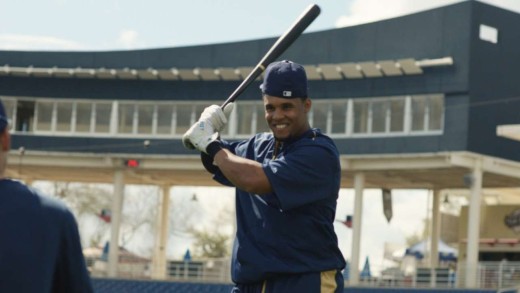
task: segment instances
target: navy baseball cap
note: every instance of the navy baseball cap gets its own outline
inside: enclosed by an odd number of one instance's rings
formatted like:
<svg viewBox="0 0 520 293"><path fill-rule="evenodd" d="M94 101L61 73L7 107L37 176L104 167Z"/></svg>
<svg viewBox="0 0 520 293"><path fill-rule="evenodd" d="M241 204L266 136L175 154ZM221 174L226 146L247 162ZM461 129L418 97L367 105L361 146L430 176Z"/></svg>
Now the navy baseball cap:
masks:
<svg viewBox="0 0 520 293"><path fill-rule="evenodd" d="M272 63L266 68L263 83L259 86L263 94L284 98L304 98L308 97L308 93L307 78L305 70L302 65L286 60Z"/></svg>
<svg viewBox="0 0 520 293"><path fill-rule="evenodd" d="M8 125L8 121L7 116L2 102L0 99L0 132L3 132L7 125Z"/></svg>

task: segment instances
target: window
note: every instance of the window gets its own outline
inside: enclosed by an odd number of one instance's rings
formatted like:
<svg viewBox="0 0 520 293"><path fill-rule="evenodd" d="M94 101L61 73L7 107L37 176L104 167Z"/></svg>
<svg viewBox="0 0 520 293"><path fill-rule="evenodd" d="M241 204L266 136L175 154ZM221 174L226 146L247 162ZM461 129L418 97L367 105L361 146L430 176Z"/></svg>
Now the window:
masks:
<svg viewBox="0 0 520 293"><path fill-rule="evenodd" d="M444 107L444 100L442 96L438 95L436 96L429 96L429 115L428 117L429 121L428 126L429 124L429 130L441 130L443 126L442 123L443 119Z"/></svg>
<svg viewBox="0 0 520 293"><path fill-rule="evenodd" d="M382 133L386 132L386 128L388 112L388 101L375 101L371 102L371 107L372 127L371 132L374 133Z"/></svg>
<svg viewBox="0 0 520 293"><path fill-rule="evenodd" d="M444 100L443 96L439 95L432 95L430 96L414 96L411 98L412 112L412 121L411 130L418 132L441 130L442 126L444 107Z"/></svg>
<svg viewBox="0 0 520 293"><path fill-rule="evenodd" d="M76 113L75 111L76 120L75 131L78 132L90 132L91 127L92 107L92 103L84 102L80 102L76 103Z"/></svg>
<svg viewBox="0 0 520 293"><path fill-rule="evenodd" d="M256 133L266 132L270 132L270 129L265 118L265 109L262 101L262 103L257 104L256 111Z"/></svg>
<svg viewBox="0 0 520 293"><path fill-rule="evenodd" d="M61 102L57 102L56 109L57 109L56 126L56 131L65 132L70 132L71 130L71 126L73 110L73 103L71 102L63 102L59 101Z"/></svg>
<svg viewBox="0 0 520 293"><path fill-rule="evenodd" d="M367 133L368 131L368 125L369 115L368 111L369 107L369 102L365 101L354 101L353 106L354 104L354 123L353 132L356 133Z"/></svg>
<svg viewBox="0 0 520 293"><path fill-rule="evenodd" d="M54 102L44 101L38 101L36 104L37 113L37 117L36 130L39 131L51 131L52 129L52 121L54 105Z"/></svg>
<svg viewBox="0 0 520 293"><path fill-rule="evenodd" d="M328 103L315 103L311 109L312 109L312 122L311 120L312 127L320 129L323 133L327 132L327 121L329 105Z"/></svg>
<svg viewBox="0 0 520 293"><path fill-rule="evenodd" d="M133 104L128 104L120 103L118 106L118 117L119 121L118 126L118 132L120 133L124 133L129 134L133 133L133 126L135 105Z"/></svg>
<svg viewBox="0 0 520 293"><path fill-rule="evenodd" d="M35 101L20 101L17 103L16 116L16 131L29 132L33 130L33 126L35 110Z"/></svg>
<svg viewBox="0 0 520 293"><path fill-rule="evenodd" d="M152 134L153 122L154 106L149 104L147 105L143 104L139 104L141 105L138 105L138 123L137 132L140 134Z"/></svg>
<svg viewBox="0 0 520 293"><path fill-rule="evenodd" d="M97 133L108 133L110 130L110 121L112 104L110 103L101 103L99 102L94 104L95 118L95 127L94 131Z"/></svg>
<svg viewBox="0 0 520 293"><path fill-rule="evenodd" d="M173 105L158 105L157 108L157 131L156 129L157 134L171 134L172 132Z"/></svg>
<svg viewBox="0 0 520 293"><path fill-rule="evenodd" d="M192 122L191 118L192 114L192 111L193 105L180 104L176 106L176 126L175 133L178 134L182 135L183 134L187 131L194 121Z"/></svg>
<svg viewBox="0 0 520 293"><path fill-rule="evenodd" d="M213 102L207 101L192 103L186 101L174 102L144 103L129 101L69 100L44 98L21 98L1 97L15 132L30 132L35 131L44 133L75 134L105 135L109 134L117 136L153 135L181 137L200 116L205 107ZM332 100L318 100L313 103L309 117L309 124L336 138L350 137L423 135L440 134L444 126L444 111L445 103L443 94L382 97L348 98ZM265 120L265 110L262 101L244 101L234 106L238 109L232 113L226 126L221 132L222 136L233 139L237 135L242 138L270 130ZM117 105L117 111L113 111L113 105Z"/></svg>
<svg viewBox="0 0 520 293"><path fill-rule="evenodd" d="M346 132L347 107L348 107L347 101L343 101L339 102L333 102L331 107L332 113L332 126L331 133L340 134L345 134Z"/></svg>
<svg viewBox="0 0 520 293"><path fill-rule="evenodd" d="M424 131L425 129L425 119L427 111L427 105L425 96L415 96L413 97L412 98L412 121L411 130L414 131Z"/></svg>
<svg viewBox="0 0 520 293"><path fill-rule="evenodd" d="M238 103L234 105L237 106L237 120L236 124L237 124L236 134L239 135L252 135L254 129L252 127L252 113L255 113L256 109L254 104L243 104Z"/></svg>
<svg viewBox="0 0 520 293"><path fill-rule="evenodd" d="M405 133L406 129L405 124L406 121L405 112L407 97L392 97L388 98L370 98L358 99L353 101L353 134L386 134L384 135ZM411 122L412 126L412 130L424 129L425 119L425 108L424 99L420 97L412 97L411 105L412 109ZM439 111L443 111L442 106Z"/></svg>
<svg viewBox="0 0 520 293"><path fill-rule="evenodd" d="M194 107L194 112L192 116L191 115L192 119L190 122L190 126L197 121L200 117L205 108L209 105L207 104L195 104Z"/></svg>
<svg viewBox="0 0 520 293"><path fill-rule="evenodd" d="M390 113L389 112L390 126L389 131L392 132L402 132L404 131L405 111L405 100L406 99L403 98L399 99L392 99L389 101Z"/></svg>

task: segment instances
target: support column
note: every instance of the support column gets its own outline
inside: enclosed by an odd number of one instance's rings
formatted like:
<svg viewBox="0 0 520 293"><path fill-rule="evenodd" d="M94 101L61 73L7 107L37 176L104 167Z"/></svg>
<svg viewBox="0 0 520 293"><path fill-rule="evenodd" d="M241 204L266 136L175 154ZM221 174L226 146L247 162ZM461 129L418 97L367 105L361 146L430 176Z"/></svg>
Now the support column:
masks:
<svg viewBox="0 0 520 293"><path fill-rule="evenodd" d="M155 279L165 279L167 275L167 269L166 271L167 261L167 247L169 224L169 216L170 194L170 185L166 185L162 187L162 195L161 200L158 211L158 215L156 229L156 239L154 247L153 266L152 277Z"/></svg>
<svg viewBox="0 0 520 293"><path fill-rule="evenodd" d="M108 257L108 268L107 272L109 277L117 277L117 269L119 257L119 234L121 222L122 214L122 210L124 191L124 177L123 170L117 169L114 173L114 196L112 205L111 216L111 233Z"/></svg>
<svg viewBox="0 0 520 293"><path fill-rule="evenodd" d="M361 224L363 204L363 194L364 184L365 178L363 173L356 173L354 177L355 198L354 205L354 209L352 223L352 244L351 259L349 277L350 277L349 284L353 285L357 285L359 282L360 273L359 269L360 261L360 252L361 230Z"/></svg>
<svg viewBox="0 0 520 293"><path fill-rule="evenodd" d="M467 245L466 262L465 267L466 271L465 278L465 288L475 288L477 285L477 277L478 255L479 249L480 227L481 200L482 180L483 173L482 170L482 160L477 160L471 174L469 182L470 184L470 193L468 217Z"/></svg>
<svg viewBox="0 0 520 293"><path fill-rule="evenodd" d="M431 279L431 287L434 288L436 283L436 276L435 271L439 264L439 252L440 230L440 223L441 218L440 207L441 191L437 189L433 189L432 206L432 221L431 225L430 248L430 259Z"/></svg>

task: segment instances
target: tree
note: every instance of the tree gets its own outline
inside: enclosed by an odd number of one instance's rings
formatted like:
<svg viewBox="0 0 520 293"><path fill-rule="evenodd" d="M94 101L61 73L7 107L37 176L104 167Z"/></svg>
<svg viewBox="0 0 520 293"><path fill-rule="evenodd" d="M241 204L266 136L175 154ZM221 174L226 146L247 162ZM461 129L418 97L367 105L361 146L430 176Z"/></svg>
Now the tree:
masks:
<svg viewBox="0 0 520 293"><path fill-rule="evenodd" d="M146 255L151 256L153 250L154 238L154 232L156 224L159 188L155 186L138 185L140 186L128 186L128 190L125 191L121 230L121 245L125 247L138 242L141 248L139 253ZM139 241L133 241L137 238L140 238ZM148 241L143 241L143 239L148 239Z"/></svg>
<svg viewBox="0 0 520 293"><path fill-rule="evenodd" d="M77 217L82 216L86 214L95 215L99 214L101 210L105 208L110 209L112 204L112 193L109 187L104 185L96 184L70 183L71 182L53 182L53 192L50 193L55 195L67 203L67 204Z"/></svg>
<svg viewBox="0 0 520 293"><path fill-rule="evenodd" d="M233 205L226 202L222 209L215 206L206 207L199 201L193 189L177 189L171 200L169 215L169 228L170 236L177 236L190 239L194 257L205 258L216 258L225 257L230 255L234 215ZM108 184L92 184L61 182L46 183L46 193L53 194L60 198L70 207L77 219L82 241L84 247L102 247L110 238L110 223L105 222L100 216L102 210L111 210L113 198L113 186ZM123 211L120 229L120 245L137 253L144 256L151 256L155 242L159 195L159 190L157 186L135 185L127 185L124 192ZM168 245L176 245L174 241Z"/></svg>
<svg viewBox="0 0 520 293"><path fill-rule="evenodd" d="M192 235L195 240L194 245L194 255L203 258L220 258L228 256L231 254L231 247L232 233L235 231L229 231L233 229L230 224L234 222L234 214L233 209L229 206L225 206L218 211L218 215L211 223L210 228L196 229L191 230Z"/></svg>
<svg viewBox="0 0 520 293"><path fill-rule="evenodd" d="M413 245L426 239L429 237L431 228L431 221L429 218L425 218L424 220L423 218L424 226L422 231L416 231L414 234L406 236L405 237L406 242L408 246Z"/></svg>
<svg viewBox="0 0 520 293"><path fill-rule="evenodd" d="M219 258L229 256L231 249L231 241L234 230L234 190L222 190L228 188L206 188L184 187L176 187L173 191L173 195L171 199L169 229L170 235L174 239L169 243L183 243L188 245L194 258Z"/></svg>
<svg viewBox="0 0 520 293"><path fill-rule="evenodd" d="M99 218L99 215L104 208L110 210L112 203L112 191L110 185L98 184L91 184L64 182L52 182L50 187L47 188L49 194L52 194L64 201L74 214L77 220L82 242L84 247L98 247L103 246L104 242L109 238L110 229L110 225ZM85 232L90 230L90 234Z"/></svg>
<svg viewBox="0 0 520 293"><path fill-rule="evenodd" d="M192 236L196 239L193 245L195 249L193 254L197 257L202 258L220 258L225 257L230 255L230 242L231 236L222 233L217 230L211 230L206 229L202 230L196 230L192 231Z"/></svg>
<svg viewBox="0 0 520 293"><path fill-rule="evenodd" d="M110 237L110 223L103 220L100 216L102 210L111 210L113 199L113 186L106 184L93 184L62 182L53 182L45 188L49 194L53 194L64 201L74 214L77 220L82 241L85 247L101 247ZM120 245L125 246L136 244L140 242L138 246L144 247L140 253L151 256L153 241L141 241L131 242L138 234L140 239L153 239L153 230L155 223L156 215L157 197L158 191L156 186L141 186L126 186L124 194L124 200L120 232L121 240Z"/></svg>

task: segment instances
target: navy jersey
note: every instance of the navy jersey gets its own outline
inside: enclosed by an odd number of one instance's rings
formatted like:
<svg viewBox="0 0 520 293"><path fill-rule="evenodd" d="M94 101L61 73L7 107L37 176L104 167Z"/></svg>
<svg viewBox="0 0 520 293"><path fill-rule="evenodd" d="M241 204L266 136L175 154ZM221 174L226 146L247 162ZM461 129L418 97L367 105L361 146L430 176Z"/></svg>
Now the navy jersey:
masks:
<svg viewBox="0 0 520 293"><path fill-rule="evenodd" d="M0 179L0 292L93 292L81 248L79 234L74 217L66 207L57 200L40 195L35 191L18 182L7 179Z"/></svg>
<svg viewBox="0 0 520 293"><path fill-rule="evenodd" d="M338 241L333 226L340 183L340 166L338 150L332 140L317 129L311 129L297 139L280 144L275 151L275 140L272 134L268 133L259 134L246 141L230 143L224 142L224 146L236 155L260 162L272 187L273 193L259 195L246 192L237 188L236 195L237 230L232 259L232 278L235 283L249 283L261 281L279 274L317 272L344 268L345 261L338 247ZM219 170L215 169L214 179L225 185L231 185Z"/></svg>

